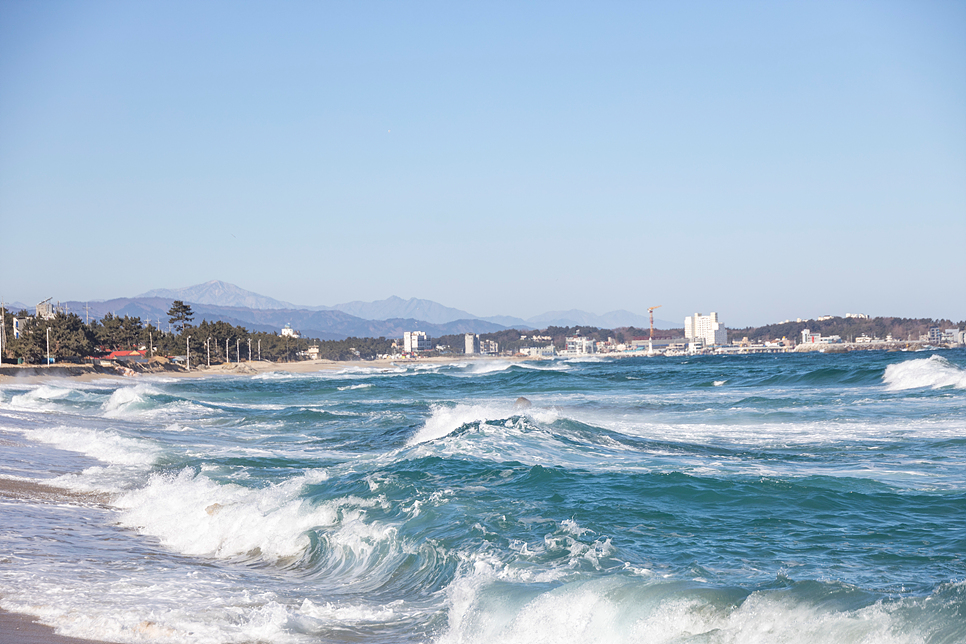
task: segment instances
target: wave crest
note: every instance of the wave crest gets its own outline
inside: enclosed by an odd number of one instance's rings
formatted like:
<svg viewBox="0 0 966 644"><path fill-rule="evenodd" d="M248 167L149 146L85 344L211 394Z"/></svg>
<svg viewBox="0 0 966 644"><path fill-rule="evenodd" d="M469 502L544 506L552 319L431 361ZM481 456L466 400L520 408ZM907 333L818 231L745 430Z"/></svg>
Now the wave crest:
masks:
<svg viewBox="0 0 966 644"><path fill-rule="evenodd" d="M958 389L966 389L966 370L950 362L942 356L934 355L928 358L910 360L887 366L883 376L883 380L889 390L902 390L920 388L928 388L937 389L947 387Z"/></svg>

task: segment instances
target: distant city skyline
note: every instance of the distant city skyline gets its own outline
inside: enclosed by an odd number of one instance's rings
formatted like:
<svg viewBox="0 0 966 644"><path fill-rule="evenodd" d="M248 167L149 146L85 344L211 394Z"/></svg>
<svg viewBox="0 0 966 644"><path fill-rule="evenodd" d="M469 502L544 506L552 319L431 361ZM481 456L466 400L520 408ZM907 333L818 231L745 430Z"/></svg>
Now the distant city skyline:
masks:
<svg viewBox="0 0 966 644"><path fill-rule="evenodd" d="M578 309L600 314L622 309L643 315L655 304L665 321L715 311L729 328L831 314L966 319L966 6L961 3L613 3L456 6L421 2L391 5L64 2L55 4L7 2L0 8L0 296L9 301L103 300L219 279L279 300L312 306L413 296L484 316L534 317L547 311Z"/></svg>

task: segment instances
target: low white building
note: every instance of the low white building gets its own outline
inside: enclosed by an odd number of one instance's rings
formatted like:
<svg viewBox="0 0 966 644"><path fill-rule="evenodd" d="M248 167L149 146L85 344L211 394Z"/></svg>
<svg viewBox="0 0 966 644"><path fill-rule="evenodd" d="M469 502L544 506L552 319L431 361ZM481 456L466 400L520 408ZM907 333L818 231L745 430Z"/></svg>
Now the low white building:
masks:
<svg viewBox="0 0 966 644"><path fill-rule="evenodd" d="M546 346L538 346L521 348L519 351L521 354L533 357L552 357L556 355L556 351L554 345L550 345Z"/></svg>
<svg viewBox="0 0 966 644"><path fill-rule="evenodd" d="M964 333L957 328L949 328L944 331L943 336L943 342L950 345L963 344L963 339Z"/></svg>
<svg viewBox="0 0 966 644"><path fill-rule="evenodd" d="M432 349L432 345L430 339L425 332L417 331L406 331L403 336L404 346L404 352L408 353L412 353L420 351L428 351Z"/></svg>
<svg viewBox="0 0 966 644"><path fill-rule="evenodd" d="M811 333L809 329L804 329L802 332L802 344L830 344L841 343L842 341L841 337L837 335L823 336L817 333Z"/></svg>
<svg viewBox="0 0 966 644"><path fill-rule="evenodd" d="M687 350L688 354L693 355L702 352L705 348L705 344L703 339L699 338L695 338L688 342Z"/></svg>
<svg viewBox="0 0 966 644"><path fill-rule="evenodd" d="M288 323L281 331L281 336L284 337L300 338L301 336L300 332L292 328Z"/></svg>
<svg viewBox="0 0 966 644"><path fill-rule="evenodd" d="M727 331L724 325L719 322L717 313L713 312L708 315L703 315L697 312L692 316L686 317L685 322L685 338L688 340L694 340L701 339L706 346L727 344Z"/></svg>

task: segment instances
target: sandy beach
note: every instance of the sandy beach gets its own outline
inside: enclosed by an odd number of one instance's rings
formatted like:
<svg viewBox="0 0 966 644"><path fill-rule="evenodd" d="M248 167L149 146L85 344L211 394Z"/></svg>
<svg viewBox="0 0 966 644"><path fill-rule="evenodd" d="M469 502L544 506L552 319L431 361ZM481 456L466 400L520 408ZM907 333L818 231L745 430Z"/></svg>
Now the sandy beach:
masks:
<svg viewBox="0 0 966 644"><path fill-rule="evenodd" d="M243 361L208 366L204 364L192 366L189 371L183 368L152 371L137 371L120 365L116 368L95 367L88 365L56 364L52 365L3 365L0 369L0 386L12 384L37 384L53 378L68 378L82 383L107 378L142 378L156 376L184 378L194 378L265 373L271 372L307 373L353 369L393 369L399 367L426 364L452 364L479 361L491 361L514 362L535 360L534 358L513 356L447 356L410 359L401 358L393 359L341 361L323 360L308 360L295 362Z"/></svg>

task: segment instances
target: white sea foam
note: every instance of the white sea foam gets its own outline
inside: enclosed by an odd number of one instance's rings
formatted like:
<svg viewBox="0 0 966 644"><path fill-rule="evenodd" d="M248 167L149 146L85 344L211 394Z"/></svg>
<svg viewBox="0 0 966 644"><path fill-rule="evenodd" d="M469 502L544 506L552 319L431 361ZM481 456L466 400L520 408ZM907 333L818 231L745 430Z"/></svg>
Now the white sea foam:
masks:
<svg viewBox="0 0 966 644"><path fill-rule="evenodd" d="M938 355L933 355L925 359L914 359L887 366L883 378L888 390L903 390L917 388L929 388L936 389L946 387L961 389L966 389L966 370L949 362L946 358Z"/></svg>
<svg viewBox="0 0 966 644"><path fill-rule="evenodd" d="M505 587L493 587L497 575L477 567L449 587L449 630L438 639L437 644L466 644L498 642L508 644L567 642L578 643L665 643L695 641L717 644L786 642L790 644L847 643L917 644L922 642L919 624L910 624L901 617L901 603L879 603L852 611L838 611L796 600L781 592L754 593L735 608L731 600L714 600L713 593L698 593L678 583L656 583L611 577L583 583L569 583L520 602L517 598L529 594L508 593Z"/></svg>
<svg viewBox="0 0 966 644"><path fill-rule="evenodd" d="M13 409L32 411L37 410L45 410L56 408L58 402L66 399L73 393L73 388L44 384L33 388L21 394L12 394L9 405Z"/></svg>
<svg viewBox="0 0 966 644"><path fill-rule="evenodd" d="M6 593L0 604L3 609L33 615L54 628L59 635L102 641L121 642L161 642L169 644L208 644L253 642L304 643L307 639L292 632L293 619L298 613L273 600L274 594L254 592L235 586L217 572L193 571L186 578L167 575L155 569L149 585L141 578L132 578L122 574L88 574L82 583L67 579L33 579L39 576L32 573L25 582L35 586L35 592L48 600L44 606L12 593ZM145 574L146 563L141 563L138 568Z"/></svg>
<svg viewBox="0 0 966 644"><path fill-rule="evenodd" d="M156 445L148 441L123 436L109 430L97 430L77 427L55 426L29 430L24 434L30 439L49 444L59 448L84 454L108 464L121 465L148 466L154 463L160 452Z"/></svg>
<svg viewBox="0 0 966 644"><path fill-rule="evenodd" d="M342 552L351 552L353 557L364 558L371 553L377 542L394 540L395 528L367 521L364 510L386 503L383 498L363 499L349 496L316 505L301 498L302 485L322 482L329 476L319 469L268 487L254 489L235 484L221 484L189 468L175 475L154 475L145 487L122 494L114 504L123 509L120 524L159 538L165 546L185 554L216 557L254 557L272 561L301 555L310 543L306 533L314 529L322 530L324 538Z"/></svg>
<svg viewBox="0 0 966 644"><path fill-rule="evenodd" d="M353 625L363 622L383 622L392 621L400 617L399 612L402 602L396 601L384 606L354 605L339 605L328 602L324 604L316 604L309 599L305 599L299 610L301 614L326 623L347 623Z"/></svg>
<svg viewBox="0 0 966 644"><path fill-rule="evenodd" d="M410 446L440 439L447 436L464 425L481 422L492 421L509 418L513 416L522 415L538 418L543 422L549 423L556 419L557 415L553 410L529 408L525 410L518 409L511 403L486 403L473 405L461 404L452 407L448 406L434 406L432 413L421 428L407 441Z"/></svg>
<svg viewBox="0 0 966 644"><path fill-rule="evenodd" d="M139 384L134 386L122 387L114 391L102 407L106 417L118 417L123 416L131 412L134 408L139 406L143 407L146 400L149 395L161 393L159 391L145 384Z"/></svg>
<svg viewBox="0 0 966 644"><path fill-rule="evenodd" d="M341 386L337 388L340 392L341 391L363 389L374 387L371 383L361 383L355 385Z"/></svg>

